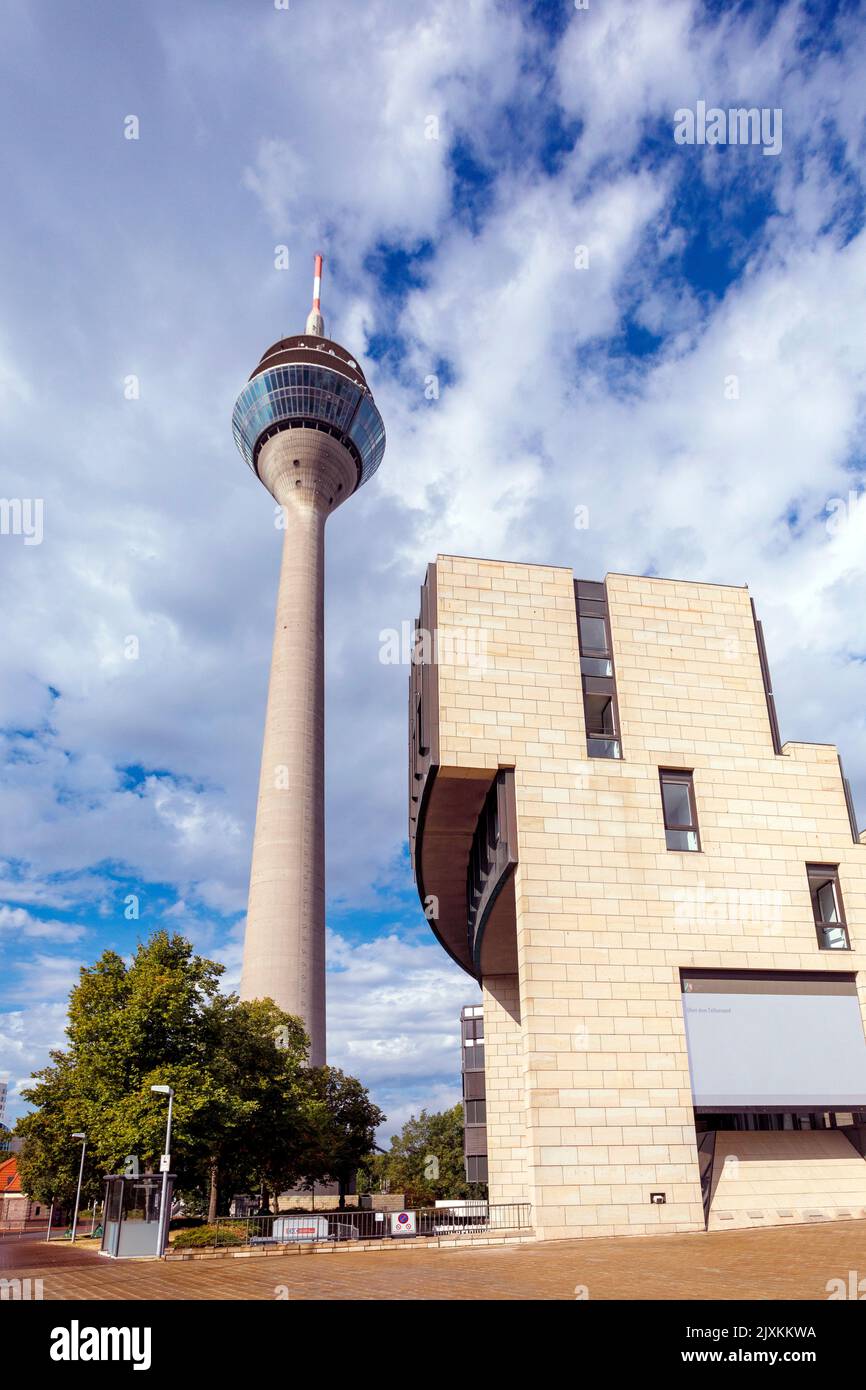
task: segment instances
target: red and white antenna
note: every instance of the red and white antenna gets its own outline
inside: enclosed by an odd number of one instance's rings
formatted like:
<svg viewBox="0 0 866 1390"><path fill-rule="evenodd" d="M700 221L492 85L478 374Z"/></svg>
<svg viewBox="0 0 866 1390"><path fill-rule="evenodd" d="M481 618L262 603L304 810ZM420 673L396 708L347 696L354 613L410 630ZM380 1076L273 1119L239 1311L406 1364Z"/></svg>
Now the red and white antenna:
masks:
<svg viewBox="0 0 866 1390"><path fill-rule="evenodd" d="M314 260L314 271L312 307L307 319L305 331L308 335L325 337L325 333L320 301L321 295L321 285L323 258L320 253L316 253Z"/></svg>

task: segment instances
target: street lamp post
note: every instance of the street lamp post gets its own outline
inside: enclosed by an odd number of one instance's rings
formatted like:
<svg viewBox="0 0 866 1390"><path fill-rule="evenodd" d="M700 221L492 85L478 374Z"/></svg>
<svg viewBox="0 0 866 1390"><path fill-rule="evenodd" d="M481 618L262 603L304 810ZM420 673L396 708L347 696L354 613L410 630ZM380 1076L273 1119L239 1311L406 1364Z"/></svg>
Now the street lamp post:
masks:
<svg viewBox="0 0 866 1390"><path fill-rule="evenodd" d="M76 1198L71 1235L71 1243L75 1243L78 1216L82 1184L84 1163L86 1148L86 1135L82 1132L73 1132L72 1138L82 1140L82 1147Z"/></svg>
<svg viewBox="0 0 866 1390"><path fill-rule="evenodd" d="M160 1211L160 1231L159 1254L162 1255L167 1241L169 1228L166 1211L168 1165L170 1161L171 1128L174 1093L172 1088L165 1084L151 1085L151 1092L167 1095L169 1100L166 1133L165 1148L161 1163L162 1171L162 1181Z"/></svg>

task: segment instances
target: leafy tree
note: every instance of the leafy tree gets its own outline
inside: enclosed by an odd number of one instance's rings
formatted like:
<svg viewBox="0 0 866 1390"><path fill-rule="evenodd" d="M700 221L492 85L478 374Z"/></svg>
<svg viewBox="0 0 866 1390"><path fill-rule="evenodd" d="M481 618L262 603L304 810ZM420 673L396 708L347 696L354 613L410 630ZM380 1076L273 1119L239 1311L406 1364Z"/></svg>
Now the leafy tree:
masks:
<svg viewBox="0 0 866 1390"><path fill-rule="evenodd" d="M25 1116L17 1121L16 1135L25 1141L18 1155L18 1169L23 1189L35 1201L47 1204L54 1202L68 1209L75 1200L81 1154L81 1141L72 1138L73 1133L82 1130L82 1103L74 1088L74 1070L65 1054L54 1052L54 1065L37 1074L37 1084L23 1092L24 1097L40 1106L38 1113ZM84 1205L100 1197L103 1187L99 1165L94 1159L93 1149L88 1146L82 1182L82 1201Z"/></svg>
<svg viewBox="0 0 866 1390"><path fill-rule="evenodd" d="M82 1200L87 1203L101 1195L103 1174L119 1170L126 1155L136 1154L145 1170L156 1167L164 1145L167 1101L151 1092L151 1084L169 1084L175 1092L171 1148L178 1154L179 1191L197 1195L209 1190L211 1210L216 1211L221 1176L241 1189L249 1184L283 1186L297 1175L316 1107L304 1075L307 1040L301 1024L268 1000L245 1004L217 992L222 966L197 956L184 938L159 932L138 948L130 966L115 953L107 950L93 967L84 968L70 999L67 1051L53 1051L51 1065L40 1072L24 1095L37 1109L19 1121L17 1132L25 1141L19 1160L23 1186L37 1200L71 1201L77 1183L80 1148L70 1134L81 1129L88 1137Z"/></svg>
<svg viewBox="0 0 866 1390"><path fill-rule="evenodd" d="M432 1114L422 1111L418 1117L412 1116L399 1134L392 1137L390 1149L375 1160L374 1169L379 1179L395 1192L405 1192L407 1204L428 1205L438 1199L480 1197L486 1196L486 1185L467 1182L465 1176L463 1146L463 1107L459 1103L451 1109Z"/></svg>
<svg viewBox="0 0 866 1390"><path fill-rule="evenodd" d="M220 1084L221 1096L232 1096L235 1115L231 1126L210 1112L203 1116L203 1141L209 1136L213 1165L209 1177L211 1190L210 1217L215 1216L215 1174L218 1169L234 1191L261 1190L264 1194L281 1191L299 1179L308 1158L311 1132L315 1132L318 1121L317 1096L311 1091L310 1072L305 1065L309 1042L300 1021L280 1011L271 999L240 1003L232 999L219 1001L223 1013L216 1031L212 1065Z"/></svg>
<svg viewBox="0 0 866 1390"><path fill-rule="evenodd" d="M338 1181L339 1209L344 1209L346 1193L351 1177L370 1160L374 1147L376 1129L387 1117L370 1099L367 1091L358 1080L333 1067L324 1066L310 1071L311 1092L316 1102L316 1127L312 1134L305 1172L309 1181L327 1178Z"/></svg>

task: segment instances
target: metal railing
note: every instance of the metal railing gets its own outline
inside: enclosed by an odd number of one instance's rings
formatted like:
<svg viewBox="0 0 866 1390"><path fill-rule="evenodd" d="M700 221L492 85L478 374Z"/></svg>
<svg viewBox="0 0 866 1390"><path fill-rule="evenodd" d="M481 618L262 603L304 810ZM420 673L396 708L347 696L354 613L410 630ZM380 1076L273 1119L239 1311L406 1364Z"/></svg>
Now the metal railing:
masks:
<svg viewBox="0 0 866 1390"><path fill-rule="evenodd" d="M400 1241L419 1237L447 1239L483 1236L531 1230L531 1207L530 1203L488 1204L481 1201L472 1201L449 1207L423 1208L398 1213L389 1211L355 1210L217 1218L200 1229L208 1233L206 1239L177 1245L179 1251L353 1241L388 1240Z"/></svg>
<svg viewBox="0 0 866 1390"><path fill-rule="evenodd" d="M10 1218L0 1220L0 1238L49 1239L53 1242L71 1238L71 1222L69 1218L61 1219L55 1215L49 1230L48 1218L40 1216L20 1219ZM89 1214L85 1217L79 1216L76 1238L91 1235L101 1225L101 1217L93 1218Z"/></svg>

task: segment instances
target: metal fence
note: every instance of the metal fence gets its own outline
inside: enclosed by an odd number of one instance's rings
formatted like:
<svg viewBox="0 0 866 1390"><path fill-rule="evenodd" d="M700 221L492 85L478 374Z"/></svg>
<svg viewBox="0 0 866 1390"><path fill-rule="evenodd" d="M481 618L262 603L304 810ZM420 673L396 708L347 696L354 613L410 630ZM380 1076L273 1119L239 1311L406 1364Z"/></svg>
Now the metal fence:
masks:
<svg viewBox="0 0 866 1390"><path fill-rule="evenodd" d="M49 1227L48 1217L40 1217L0 1220L0 1239L49 1239L53 1242L71 1238L71 1219L55 1217ZM92 1218L89 1214L83 1217L79 1215L76 1237L88 1236L99 1230L101 1217Z"/></svg>
<svg viewBox="0 0 866 1390"><path fill-rule="evenodd" d="M401 1212L366 1210L350 1210L322 1213L286 1213L275 1215L240 1217L220 1217L201 1228L189 1227L192 1239L182 1241L176 1248L192 1250L248 1246L249 1247L309 1243L382 1240L400 1241L415 1237L468 1238L531 1230L531 1205L527 1203L489 1205L479 1200L451 1207L425 1208ZM203 1234L200 1240L195 1237L198 1230Z"/></svg>

